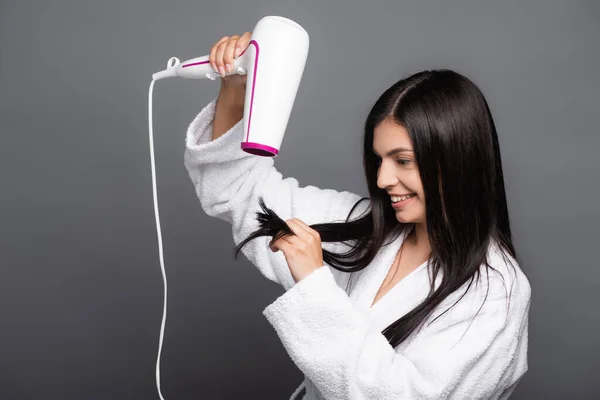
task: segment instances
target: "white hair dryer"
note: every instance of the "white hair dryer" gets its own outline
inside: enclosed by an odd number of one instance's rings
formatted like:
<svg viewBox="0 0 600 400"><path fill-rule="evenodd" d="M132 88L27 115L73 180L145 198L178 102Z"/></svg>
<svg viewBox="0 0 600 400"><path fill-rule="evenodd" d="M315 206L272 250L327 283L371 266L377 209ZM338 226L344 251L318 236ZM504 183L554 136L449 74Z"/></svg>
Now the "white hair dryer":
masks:
<svg viewBox="0 0 600 400"><path fill-rule="evenodd" d="M245 135L240 147L245 151L254 155L273 157L278 154L288 122L305 65L309 46L309 36L305 29L295 22L287 18L279 16L265 16L257 23L253 31L247 49L234 61L232 74L247 74L243 123ZM176 76L185 78L200 79L206 78L213 80L220 75L209 65L209 54L182 62L175 57L169 59L167 69L153 74L153 80Z"/></svg>

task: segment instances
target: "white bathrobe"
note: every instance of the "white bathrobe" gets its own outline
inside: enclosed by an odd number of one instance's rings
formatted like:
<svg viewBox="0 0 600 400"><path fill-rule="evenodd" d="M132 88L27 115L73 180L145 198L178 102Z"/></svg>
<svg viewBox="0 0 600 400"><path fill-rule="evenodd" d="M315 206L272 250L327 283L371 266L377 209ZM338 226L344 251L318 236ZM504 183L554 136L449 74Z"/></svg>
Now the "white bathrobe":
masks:
<svg viewBox="0 0 600 400"><path fill-rule="evenodd" d="M345 289L350 275L325 264L297 283L293 279L282 251L273 254L268 247L269 237L261 237L249 242L241 252L267 278L282 285L286 291L263 310L263 314L275 330L291 359L306 377L291 397L306 388L305 400L330 399L342 400L451 399L507 399L527 369L528 317L531 290L528 280L514 259L508 256L517 270L511 269L500 255L497 246L490 246L490 264L500 272L483 273L479 285L473 285L461 301L433 323L428 323L455 303L464 292L460 290L447 298L421 329L394 349L381 331L411 310L425 298L430 288L426 262L400 281L371 308L372 303L408 231L382 249L368 267L354 274L348 294ZM274 159L247 154L239 148L244 134L242 119L222 136L211 142L216 99L212 99L192 121L187 132L184 162L203 210L209 215L232 223L233 240L236 245L258 227L255 214L260 211L258 197L263 196L266 204L284 220L297 218L308 224L343 221L361 195L310 186L300 187L298 181L291 177L284 179L274 166ZM345 249L341 243L323 243L324 249L340 252ZM367 201L363 201L351 218L365 211ZM510 303L507 295L512 288ZM482 304L488 288L487 300Z"/></svg>

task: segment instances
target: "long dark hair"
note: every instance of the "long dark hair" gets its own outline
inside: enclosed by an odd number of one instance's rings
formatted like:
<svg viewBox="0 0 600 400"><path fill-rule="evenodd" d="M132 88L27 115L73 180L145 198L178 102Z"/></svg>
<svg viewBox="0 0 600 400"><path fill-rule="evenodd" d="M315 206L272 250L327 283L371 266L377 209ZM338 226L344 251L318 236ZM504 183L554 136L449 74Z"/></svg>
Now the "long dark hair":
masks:
<svg viewBox="0 0 600 400"><path fill-rule="evenodd" d="M373 151L374 127L388 118L407 129L411 140L425 196L427 230L431 246L430 267L431 288L428 297L419 305L386 328L382 332L394 348L412 334L445 298L469 281L468 289L475 278L479 278L481 264L493 269L487 257L489 246L495 244L501 251L517 260L511 236L498 138L492 116L484 96L475 84L467 78L451 70L434 70L419 72L395 83L380 96L369 113L364 128L363 164L369 195L356 203L344 222L309 225L320 234L321 242L343 242L352 244L350 250L340 255L323 249L323 261L339 271L352 273L366 268L384 244L385 239L398 237L408 225L397 220L386 191L377 187L378 158ZM261 226L235 248L235 259L248 241L261 236L273 236L273 242L286 234L293 234L288 225L265 205L261 197L259 202L263 212L256 215ZM350 216L361 201L369 201L370 211L358 219L350 220ZM439 287L435 290L434 283L440 268L443 275Z"/></svg>

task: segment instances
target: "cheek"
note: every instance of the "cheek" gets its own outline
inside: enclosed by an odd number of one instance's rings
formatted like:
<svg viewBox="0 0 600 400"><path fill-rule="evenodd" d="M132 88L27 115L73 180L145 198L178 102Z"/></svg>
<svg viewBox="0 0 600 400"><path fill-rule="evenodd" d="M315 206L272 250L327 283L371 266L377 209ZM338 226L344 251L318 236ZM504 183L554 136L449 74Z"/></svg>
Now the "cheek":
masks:
<svg viewBox="0 0 600 400"><path fill-rule="evenodd" d="M415 193L416 191L419 202L424 206L425 202L425 196L423 188L418 172L415 172L414 176L411 177L410 186Z"/></svg>
<svg viewBox="0 0 600 400"><path fill-rule="evenodd" d="M415 192L422 198L424 197L423 188L419 175L417 171L416 171L408 178L407 183L412 189Z"/></svg>

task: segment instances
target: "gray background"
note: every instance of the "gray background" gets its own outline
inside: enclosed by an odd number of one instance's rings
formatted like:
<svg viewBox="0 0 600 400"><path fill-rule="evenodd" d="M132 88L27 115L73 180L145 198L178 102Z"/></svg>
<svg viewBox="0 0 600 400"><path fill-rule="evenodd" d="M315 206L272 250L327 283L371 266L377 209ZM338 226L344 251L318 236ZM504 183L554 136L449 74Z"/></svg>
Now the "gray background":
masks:
<svg viewBox="0 0 600 400"><path fill-rule="evenodd" d="M299 1L122 1L1 1L0 6L0 176L1 180L0 399L158 399L154 375L162 310L163 292L153 207L147 117L148 88L152 73L163 69L171 55L183 60L205 54L220 37L249 31L265 15L283 15L300 23L311 35L310 53L276 167L286 176L295 176L301 183L366 194L360 155L362 125L371 105L385 89L402 77L426 68L452 68L471 78L487 95L499 132L514 240L534 293L530 317L529 371L512 397L516 399L591 399L600 392L598 286L598 176L600 172L598 122L600 7L597 1ZM183 164L185 129L199 110L218 94L219 81L172 79L157 82L154 94L154 129L161 219L169 293L169 306L162 362L162 388L166 399L286 399L303 378L261 312L284 291L266 279L243 257L233 262L230 225L204 215Z"/></svg>

